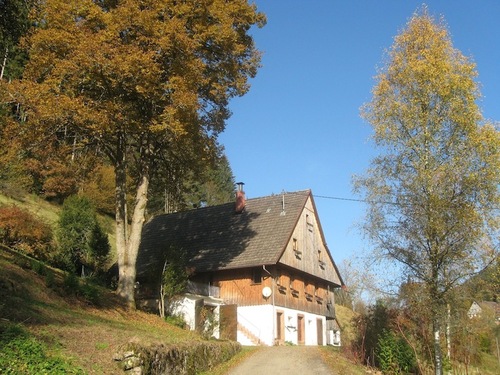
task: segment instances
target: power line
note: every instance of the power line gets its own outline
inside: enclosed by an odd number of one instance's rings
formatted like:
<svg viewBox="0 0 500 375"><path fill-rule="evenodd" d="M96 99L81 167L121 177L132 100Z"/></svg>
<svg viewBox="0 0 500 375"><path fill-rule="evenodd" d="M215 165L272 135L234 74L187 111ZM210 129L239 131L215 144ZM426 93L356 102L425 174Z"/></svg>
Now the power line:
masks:
<svg viewBox="0 0 500 375"><path fill-rule="evenodd" d="M377 203L384 204L397 205L401 205L400 203L384 201L372 201L363 199L349 198L332 196L320 195L312 194L313 198L328 199L333 200L348 201L360 203ZM302 192L287 192L287 194L306 195L308 195Z"/></svg>
<svg viewBox="0 0 500 375"><path fill-rule="evenodd" d="M374 201L362 199L349 198L330 196L312 194L313 198L317 198L334 200L349 201L361 203L365 203L372 204L372 203L379 204L384 204L400 206L405 206L405 204L403 203L394 202L386 201ZM489 208L496 210L500 209L500 207L499 207L494 206Z"/></svg>
<svg viewBox="0 0 500 375"><path fill-rule="evenodd" d="M344 201L348 201L360 203L375 204L383 204L399 206L405 206L405 204L403 203L394 202L386 201L377 201L361 199L351 198L340 197L323 195L310 194L315 198L326 199ZM283 191L283 193L289 194L302 195L309 195L304 192L287 192ZM489 208L495 210L500 210L500 207L493 206Z"/></svg>
<svg viewBox="0 0 500 375"><path fill-rule="evenodd" d="M361 199L349 198L337 197L333 196L329 196L312 194L314 198L318 198L334 200L349 201L365 203L368 203L369 201Z"/></svg>

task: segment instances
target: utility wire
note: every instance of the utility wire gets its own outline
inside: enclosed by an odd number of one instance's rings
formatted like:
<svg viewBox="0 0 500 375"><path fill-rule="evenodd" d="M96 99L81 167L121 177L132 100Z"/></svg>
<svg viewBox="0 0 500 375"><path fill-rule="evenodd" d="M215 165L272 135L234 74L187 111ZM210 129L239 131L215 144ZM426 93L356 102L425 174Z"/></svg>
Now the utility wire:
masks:
<svg viewBox="0 0 500 375"><path fill-rule="evenodd" d="M357 202L368 203L369 201L361 199L349 198L338 197L321 195L312 194L314 198L318 198L334 200L349 201Z"/></svg>
<svg viewBox="0 0 500 375"><path fill-rule="evenodd" d="M385 201L373 201L362 199L349 198L332 196L320 195L312 194L313 198L328 199L333 200L348 201L362 203L377 203L395 205L403 205L400 203ZM302 192L286 192L287 194L304 195L309 195Z"/></svg>
<svg viewBox="0 0 500 375"><path fill-rule="evenodd" d="M372 203L383 204L401 206L405 206L405 204L404 203L400 203L387 201L374 201L362 199L349 198L332 196L320 195L313 194L311 195L315 198L326 199L344 201L348 201L362 203ZM296 192L288 193L288 194L305 195L307 195L304 193ZM495 210L496 210L500 209L500 207L490 207Z"/></svg>

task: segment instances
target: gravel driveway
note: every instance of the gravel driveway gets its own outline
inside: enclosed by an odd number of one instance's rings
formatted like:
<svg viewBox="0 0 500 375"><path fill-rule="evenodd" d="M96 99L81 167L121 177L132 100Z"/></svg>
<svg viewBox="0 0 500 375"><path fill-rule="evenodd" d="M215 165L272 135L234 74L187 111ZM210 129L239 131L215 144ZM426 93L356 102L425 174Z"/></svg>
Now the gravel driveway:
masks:
<svg viewBox="0 0 500 375"><path fill-rule="evenodd" d="M304 375L308 374L321 375L332 375L334 374L323 362L318 348L313 346L278 346L262 348L248 358L241 364L237 367L231 370L227 375L263 375L267 374L274 375Z"/></svg>

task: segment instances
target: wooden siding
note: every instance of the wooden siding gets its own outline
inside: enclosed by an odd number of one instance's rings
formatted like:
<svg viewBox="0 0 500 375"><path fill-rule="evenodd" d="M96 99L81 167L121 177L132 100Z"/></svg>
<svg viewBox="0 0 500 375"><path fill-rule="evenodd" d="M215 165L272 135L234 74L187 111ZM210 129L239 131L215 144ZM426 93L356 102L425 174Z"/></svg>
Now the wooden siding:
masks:
<svg viewBox="0 0 500 375"><path fill-rule="evenodd" d="M297 224L282 256L278 262L322 279L330 281L338 286L342 285L331 256L324 242L317 214L310 198L306 202L305 207L301 214Z"/></svg>
<svg viewBox="0 0 500 375"><path fill-rule="evenodd" d="M274 276L272 277L264 271L260 284L254 281L255 269L245 269L214 273L210 280L213 285L219 287L221 299L227 304L236 304L240 306L246 306L270 304L274 303L276 307L289 308L333 318L335 316L334 305L333 284L329 284L324 281L294 270L269 266L268 270ZM263 287L270 287L274 294L266 299L262 294Z"/></svg>

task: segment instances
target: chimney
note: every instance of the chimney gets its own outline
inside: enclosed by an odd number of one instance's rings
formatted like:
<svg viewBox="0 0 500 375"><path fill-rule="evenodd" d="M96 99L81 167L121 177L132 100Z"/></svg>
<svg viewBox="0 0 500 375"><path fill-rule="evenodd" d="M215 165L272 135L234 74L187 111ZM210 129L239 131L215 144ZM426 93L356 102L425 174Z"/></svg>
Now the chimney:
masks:
<svg viewBox="0 0 500 375"><path fill-rule="evenodd" d="M244 184L243 182L239 182L235 185L237 185L236 197L235 206L235 213L239 214L242 213L245 207L245 194L243 190L243 186Z"/></svg>

